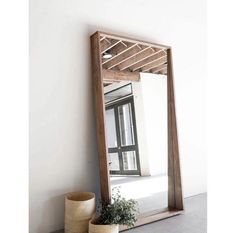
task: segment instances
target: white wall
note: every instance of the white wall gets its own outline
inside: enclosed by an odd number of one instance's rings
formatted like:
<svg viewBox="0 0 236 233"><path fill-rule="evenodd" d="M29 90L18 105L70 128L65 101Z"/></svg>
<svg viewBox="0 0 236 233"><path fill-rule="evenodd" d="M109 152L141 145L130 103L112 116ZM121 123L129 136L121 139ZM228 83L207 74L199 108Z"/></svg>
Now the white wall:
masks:
<svg viewBox="0 0 236 233"><path fill-rule="evenodd" d="M168 141L167 114L167 81L166 76L162 75L146 74L141 74L141 80L143 104L144 119L145 123L143 127L147 128L146 129L146 133L147 151L148 156L150 172L151 175L160 175L167 174L168 170L168 164L167 166L168 156ZM143 125L143 122L139 122L139 124Z"/></svg>
<svg viewBox="0 0 236 233"><path fill-rule="evenodd" d="M143 75L141 73L140 81L138 82L132 82L132 89L134 97L133 100L134 100L135 118L136 122L137 138L138 144L139 158L140 166L141 176L150 176L150 157L147 139L147 131L145 113L144 109L145 105L143 97L142 84L143 79L142 78Z"/></svg>
<svg viewBox="0 0 236 233"><path fill-rule="evenodd" d="M204 128L205 120L204 115L205 97L204 88L206 76L206 56L205 52L206 40L206 9L204 0L165 0L139 0L133 1L121 0L117 1L105 0L101 1L89 0L30 0L30 7L30 233L45 233L62 228L64 211L63 195L67 192L77 190L89 190L98 192L99 188L98 179L98 165L92 92L89 36L97 30L106 31L159 43L171 45L173 49L177 110L184 193L185 197L206 191L206 152Z"/></svg>
<svg viewBox="0 0 236 233"><path fill-rule="evenodd" d="M140 82L133 82L132 86L134 97L134 101L136 122L138 142L139 154L141 169L141 174L145 176L146 175L160 175L167 174L168 167L167 163L168 159L168 145L167 110L167 80L166 75L153 74L145 73L141 73Z"/></svg>

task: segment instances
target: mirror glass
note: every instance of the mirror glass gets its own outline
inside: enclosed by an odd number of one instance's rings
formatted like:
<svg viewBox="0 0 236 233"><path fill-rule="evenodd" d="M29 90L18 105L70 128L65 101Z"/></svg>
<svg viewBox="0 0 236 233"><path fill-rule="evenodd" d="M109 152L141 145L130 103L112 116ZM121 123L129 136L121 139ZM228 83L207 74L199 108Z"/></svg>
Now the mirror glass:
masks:
<svg viewBox="0 0 236 233"><path fill-rule="evenodd" d="M132 198L138 201L140 215L142 215L160 212L168 206L168 166L167 115L167 80L166 75L160 74L140 73L140 81L124 81L104 82L105 117L106 129L106 135L109 157L109 164L111 189L114 193L115 187L119 188L121 195L128 199Z"/></svg>

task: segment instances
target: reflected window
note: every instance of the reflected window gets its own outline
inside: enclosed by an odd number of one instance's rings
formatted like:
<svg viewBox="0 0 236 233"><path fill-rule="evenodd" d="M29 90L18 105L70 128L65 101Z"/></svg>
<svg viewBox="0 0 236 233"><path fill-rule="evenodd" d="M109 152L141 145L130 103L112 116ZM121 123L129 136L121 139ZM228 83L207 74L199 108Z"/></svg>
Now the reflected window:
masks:
<svg viewBox="0 0 236 233"><path fill-rule="evenodd" d="M133 123L132 116L131 103L127 103L118 107L119 126L121 141L121 145L124 146L134 145L134 136Z"/></svg>
<svg viewBox="0 0 236 233"><path fill-rule="evenodd" d="M106 93L105 93L104 97L105 101L106 104L112 101L117 100L121 98L125 97L132 94L132 88L131 84L126 84L128 85L125 85L114 90L110 91Z"/></svg>
<svg viewBox="0 0 236 233"><path fill-rule="evenodd" d="M107 139L108 147L110 148L117 147L117 136L116 131L115 114L114 109L109 109L107 110L106 111L106 127Z"/></svg>
<svg viewBox="0 0 236 233"><path fill-rule="evenodd" d="M129 97L109 104L106 108L106 136L108 148L109 160L109 169L111 174L118 175L140 175L139 154L138 152L137 135L135 123L135 115L133 95Z"/></svg>
<svg viewBox="0 0 236 233"><path fill-rule="evenodd" d="M137 162L136 155L135 151L125 151L127 152L122 152L123 160L123 166L124 170L137 170Z"/></svg>
<svg viewBox="0 0 236 233"><path fill-rule="evenodd" d="M110 170L117 171L119 171L120 170L119 159L118 153L109 153L109 164Z"/></svg>

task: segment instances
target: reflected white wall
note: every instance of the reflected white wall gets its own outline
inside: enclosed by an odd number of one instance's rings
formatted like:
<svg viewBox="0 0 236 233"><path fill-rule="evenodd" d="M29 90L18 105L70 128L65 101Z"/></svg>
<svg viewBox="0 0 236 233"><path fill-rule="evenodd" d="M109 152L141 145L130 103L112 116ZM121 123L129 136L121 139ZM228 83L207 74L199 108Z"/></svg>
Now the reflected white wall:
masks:
<svg viewBox="0 0 236 233"><path fill-rule="evenodd" d="M147 160L148 164L149 174L152 175L167 174L167 160L168 162L167 151L168 147L167 142L167 82L165 75L160 75L146 74L142 73L140 82L133 83L136 116L137 126L138 140L140 151L140 156L142 160Z"/></svg>

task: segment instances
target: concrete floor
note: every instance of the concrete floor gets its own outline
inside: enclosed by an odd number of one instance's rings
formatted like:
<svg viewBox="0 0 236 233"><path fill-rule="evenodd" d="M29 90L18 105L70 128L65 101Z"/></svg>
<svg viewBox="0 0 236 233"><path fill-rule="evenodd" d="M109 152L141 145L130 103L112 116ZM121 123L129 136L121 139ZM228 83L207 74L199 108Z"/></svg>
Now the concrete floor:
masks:
<svg viewBox="0 0 236 233"><path fill-rule="evenodd" d="M185 211L183 214L156 222L139 227L129 230L123 232L126 233L180 233L207 233L207 194L201 194L193 197L186 198L184 202L185 206Z"/></svg>
<svg viewBox="0 0 236 233"><path fill-rule="evenodd" d="M139 227L131 229L132 230L122 231L125 233L207 233L207 194L201 194L186 199L184 200L185 208L185 212L182 214L177 216L162 220ZM64 231L57 231L54 233L64 233Z"/></svg>

